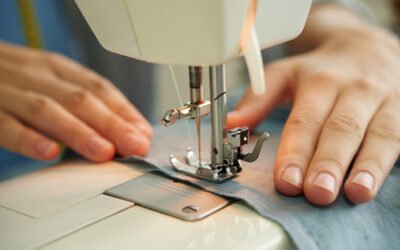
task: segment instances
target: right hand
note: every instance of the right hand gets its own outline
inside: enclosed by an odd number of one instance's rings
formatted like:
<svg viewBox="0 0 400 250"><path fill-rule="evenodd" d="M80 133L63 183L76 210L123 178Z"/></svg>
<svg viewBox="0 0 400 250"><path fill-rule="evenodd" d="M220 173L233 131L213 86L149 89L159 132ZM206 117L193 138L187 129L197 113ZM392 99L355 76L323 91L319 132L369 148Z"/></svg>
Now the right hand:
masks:
<svg viewBox="0 0 400 250"><path fill-rule="evenodd" d="M132 106L123 94L112 85L109 81L90 70L67 58L57 54L12 45L0 41L0 146L34 159L43 160L53 160L60 154L60 147L58 143L62 143L69 147L89 160L99 162L111 160L116 152L121 156L134 155L144 156L148 152L153 129L136 108Z"/></svg>
<svg viewBox="0 0 400 250"><path fill-rule="evenodd" d="M274 173L274 184L278 191L290 196L304 194L309 202L319 205L329 205L336 199L343 187L346 197L352 202L357 204L370 201L376 196L397 159L400 151L400 114L398 110L400 106L400 45L396 37L383 30L365 26L365 28L348 30L343 28L314 50L275 62L266 67L266 81L269 88L263 95L257 96L250 90L241 100L236 108L228 117L228 128L239 127L246 125L253 128L270 113L277 104L289 101L293 104L291 112L284 126L275 162Z"/></svg>

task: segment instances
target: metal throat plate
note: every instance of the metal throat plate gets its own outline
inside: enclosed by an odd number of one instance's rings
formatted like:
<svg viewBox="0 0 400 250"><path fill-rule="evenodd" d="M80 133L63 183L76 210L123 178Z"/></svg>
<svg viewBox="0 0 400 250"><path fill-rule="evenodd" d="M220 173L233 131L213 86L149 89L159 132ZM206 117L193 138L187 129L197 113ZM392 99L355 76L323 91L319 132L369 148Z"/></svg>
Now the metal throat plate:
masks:
<svg viewBox="0 0 400 250"><path fill-rule="evenodd" d="M234 201L227 199L205 191L188 184L176 181L168 178L158 173L152 172L124 183L108 190L104 193L107 195L133 202L144 207L187 221L193 221L200 220L221 209Z"/></svg>

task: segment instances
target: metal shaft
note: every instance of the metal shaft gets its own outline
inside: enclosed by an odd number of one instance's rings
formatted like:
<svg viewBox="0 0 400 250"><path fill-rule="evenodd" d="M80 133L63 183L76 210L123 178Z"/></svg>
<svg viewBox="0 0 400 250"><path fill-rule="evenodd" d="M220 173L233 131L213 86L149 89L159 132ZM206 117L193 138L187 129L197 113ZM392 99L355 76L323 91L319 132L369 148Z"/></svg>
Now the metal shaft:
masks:
<svg viewBox="0 0 400 250"><path fill-rule="evenodd" d="M190 103L193 104L199 104L204 102L203 90L202 85L202 67L194 66L189 66L189 72L190 92Z"/></svg>
<svg viewBox="0 0 400 250"><path fill-rule="evenodd" d="M227 110L226 105L227 99L226 94L225 71L224 65L218 65L209 67L210 87L211 111L212 139L212 146L211 155L212 165L219 164L223 164L223 145L225 141L226 137L226 128Z"/></svg>

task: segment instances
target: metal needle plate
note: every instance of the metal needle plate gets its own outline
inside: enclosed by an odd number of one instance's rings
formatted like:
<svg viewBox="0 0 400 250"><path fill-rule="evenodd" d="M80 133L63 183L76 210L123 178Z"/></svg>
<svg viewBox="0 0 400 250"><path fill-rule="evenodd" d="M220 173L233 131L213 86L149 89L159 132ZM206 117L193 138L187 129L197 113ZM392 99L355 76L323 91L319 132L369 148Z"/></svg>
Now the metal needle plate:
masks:
<svg viewBox="0 0 400 250"><path fill-rule="evenodd" d="M106 191L105 194L118 198L133 202L147 208L161 212L178 218L187 221L193 221L200 220L232 203L232 200L220 197L216 195L199 189L187 184L175 181L159 174L154 173L150 173L127 182Z"/></svg>

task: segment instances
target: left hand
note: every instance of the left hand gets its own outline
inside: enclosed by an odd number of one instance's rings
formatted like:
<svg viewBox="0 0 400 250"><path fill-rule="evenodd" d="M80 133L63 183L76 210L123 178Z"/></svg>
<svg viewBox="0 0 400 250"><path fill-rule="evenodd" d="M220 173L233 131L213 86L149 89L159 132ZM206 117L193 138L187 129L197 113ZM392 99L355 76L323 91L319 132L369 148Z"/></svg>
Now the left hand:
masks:
<svg viewBox="0 0 400 250"><path fill-rule="evenodd" d="M102 162L112 160L116 152L122 156L138 155L145 156L149 150L152 131L151 126L142 115L111 82L89 69L59 54L14 45L0 41L0 147L10 150L36 160L54 160L59 154L61 149L57 142L62 143L73 150L91 161Z"/></svg>
<svg viewBox="0 0 400 250"><path fill-rule="evenodd" d="M311 52L276 62L265 67L266 74L267 90L263 96L255 96L250 89L228 118L228 128L246 125L253 128L278 104L284 100L293 101L292 111L285 125L274 169L274 179L276 188L283 193L292 196L304 194L311 203L325 205L332 203L336 198L343 184L346 197L354 203L367 202L375 197L399 155L400 149L400 52L399 41L391 35L375 28L371 30L345 33L337 36ZM346 174L352 164L352 168L345 181Z"/></svg>

